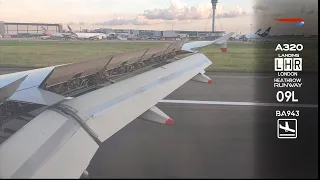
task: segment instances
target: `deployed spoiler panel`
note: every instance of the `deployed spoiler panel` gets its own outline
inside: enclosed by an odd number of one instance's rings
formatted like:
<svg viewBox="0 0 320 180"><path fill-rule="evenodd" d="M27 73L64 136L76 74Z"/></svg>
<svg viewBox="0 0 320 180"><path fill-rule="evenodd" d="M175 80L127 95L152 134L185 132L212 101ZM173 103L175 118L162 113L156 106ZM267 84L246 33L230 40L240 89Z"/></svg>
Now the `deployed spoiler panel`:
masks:
<svg viewBox="0 0 320 180"><path fill-rule="evenodd" d="M81 73L81 77L83 77L94 74L98 72L104 67L106 66L108 62L112 59L113 56L109 56L109 57L98 59L95 60L82 62L69 64L55 68L53 72L47 80L46 83L47 86L50 86L64 82L69 80L76 75L80 73Z"/></svg>
<svg viewBox="0 0 320 180"><path fill-rule="evenodd" d="M141 50L137 50L129 52L119 54L115 55L111 61L108 65L106 69L107 70L113 69L121 66L122 65L127 64L131 64L136 62L140 60L143 55L147 50L148 49L139 49Z"/></svg>
<svg viewBox="0 0 320 180"><path fill-rule="evenodd" d="M167 50L166 52L180 51L183 45L188 41L187 39L183 39L183 40L176 41L173 43L171 45Z"/></svg>
<svg viewBox="0 0 320 180"><path fill-rule="evenodd" d="M181 40L171 43L149 48L142 49L124 53L109 56L105 58L96 59L96 60L80 62L76 63L68 64L60 66L54 68L53 73L51 73L43 83L48 87L66 82L74 78L81 78L89 76L100 72L101 73L113 69L118 68L124 65L129 65L152 58L162 57L168 55L173 52L180 50L182 46L187 40Z"/></svg>
<svg viewBox="0 0 320 180"><path fill-rule="evenodd" d="M142 60L146 60L153 57L156 57L157 53L159 56L159 54L163 54L165 51L171 44L165 44L167 45L162 45L149 48L147 52L144 55L142 59Z"/></svg>

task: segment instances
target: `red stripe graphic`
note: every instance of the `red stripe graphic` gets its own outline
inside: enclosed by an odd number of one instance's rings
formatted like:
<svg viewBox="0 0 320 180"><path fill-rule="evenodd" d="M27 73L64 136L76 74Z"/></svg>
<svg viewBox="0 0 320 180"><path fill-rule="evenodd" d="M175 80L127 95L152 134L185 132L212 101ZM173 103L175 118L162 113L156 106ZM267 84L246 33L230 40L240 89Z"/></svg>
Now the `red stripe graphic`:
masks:
<svg viewBox="0 0 320 180"><path fill-rule="evenodd" d="M282 22L300 22L305 21L303 19L299 18L276 18L275 20Z"/></svg>

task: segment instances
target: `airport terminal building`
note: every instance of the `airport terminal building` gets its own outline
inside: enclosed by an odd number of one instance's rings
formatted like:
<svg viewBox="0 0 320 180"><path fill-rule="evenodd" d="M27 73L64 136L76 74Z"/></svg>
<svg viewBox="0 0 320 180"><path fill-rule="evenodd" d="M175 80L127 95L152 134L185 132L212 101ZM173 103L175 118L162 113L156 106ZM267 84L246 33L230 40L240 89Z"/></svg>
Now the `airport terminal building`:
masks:
<svg viewBox="0 0 320 180"><path fill-rule="evenodd" d="M111 33L117 33L115 34L124 33L136 37L144 37L153 38L151 37L157 38L172 39L184 37L195 38L206 38L210 37L215 38L225 35L224 31L213 32L209 31L193 31L171 30L166 30L162 31L154 30L145 30L123 29L113 29L101 28L89 31L91 30L82 30L82 32L96 32L108 34ZM30 23L8 22L0 21L0 35L4 37L30 37L43 36L43 31L42 33L41 26L46 28L48 32L55 33L60 33L64 32L62 24L37 23Z"/></svg>
<svg viewBox="0 0 320 180"><path fill-rule="evenodd" d="M0 35L3 36L5 35L5 26L3 21L0 21Z"/></svg>
<svg viewBox="0 0 320 180"><path fill-rule="evenodd" d="M214 32L208 31L191 31L171 30L166 30L162 31L152 30L141 30L121 29L113 29L99 28L101 29L96 29L91 32L110 33L124 33L137 37L156 37L170 39L178 38L183 37L196 38L205 37L212 37L217 38L215 37L220 37L226 34L225 31L218 31Z"/></svg>
<svg viewBox="0 0 320 180"><path fill-rule="evenodd" d="M61 32L63 31L62 24L39 23L28 23L12 22L8 22L0 21L0 35L2 35L4 37L16 37L14 36L23 37L34 36L41 35L42 37L43 33L40 26L42 26L46 28L48 32L53 32L51 33L57 32Z"/></svg>

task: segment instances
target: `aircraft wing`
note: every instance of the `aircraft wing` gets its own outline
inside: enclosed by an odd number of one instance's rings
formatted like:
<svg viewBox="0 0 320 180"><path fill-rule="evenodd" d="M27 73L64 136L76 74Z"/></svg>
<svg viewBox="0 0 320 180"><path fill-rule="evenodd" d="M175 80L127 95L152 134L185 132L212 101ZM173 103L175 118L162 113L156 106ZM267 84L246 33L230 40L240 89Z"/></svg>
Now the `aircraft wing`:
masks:
<svg viewBox="0 0 320 180"><path fill-rule="evenodd" d="M99 34L94 35L88 36L88 38L97 38L102 35Z"/></svg>
<svg viewBox="0 0 320 180"><path fill-rule="evenodd" d="M81 93L73 97L63 96L50 88L54 86L58 89L63 85L69 85L66 87L73 87L84 82L72 78L85 79L95 79L91 82L99 82L100 75L115 72L120 72L124 64L136 64L155 62L159 62L167 57L176 50L180 50L183 45L184 41L179 41L169 45L131 52L127 55L115 55L109 58L96 60L89 66L85 63L75 63L47 69L38 70L37 72L20 73L20 75L29 74L20 85L21 90L15 92L12 96L26 90L35 89L39 91L35 98L39 101L52 97L54 100L44 107L43 111L17 131L0 145L0 178L78 178L83 175L92 158L101 144L107 139L131 122L137 118L167 125L172 124L172 119L156 107L157 103L189 80L209 83L213 80L204 75L205 69L212 63L204 54L194 53L187 57L168 63L161 64L150 70L109 85L101 85L95 89ZM22 84L30 77L34 76L41 73L42 77L34 77L36 81L27 80L32 85ZM78 73L71 67L79 66ZM122 63L112 63L113 59ZM108 68L109 65L116 66L116 68ZM24 99L20 96L16 101ZM70 71L65 71L67 66ZM129 57L132 59L123 61ZM37 96L42 95L43 99ZM135 56L140 58L131 58ZM101 69L106 72L102 73ZM86 67L88 69L80 69Z"/></svg>
<svg viewBox="0 0 320 180"><path fill-rule="evenodd" d="M235 32L231 32L224 36L212 41L195 41L187 43L183 45L181 50L189 52L197 52L196 50L202 47L207 46L212 44L225 45L228 40L234 33Z"/></svg>
<svg viewBox="0 0 320 180"><path fill-rule="evenodd" d="M62 36L66 38L72 37L76 37L76 35L72 33L62 33Z"/></svg>

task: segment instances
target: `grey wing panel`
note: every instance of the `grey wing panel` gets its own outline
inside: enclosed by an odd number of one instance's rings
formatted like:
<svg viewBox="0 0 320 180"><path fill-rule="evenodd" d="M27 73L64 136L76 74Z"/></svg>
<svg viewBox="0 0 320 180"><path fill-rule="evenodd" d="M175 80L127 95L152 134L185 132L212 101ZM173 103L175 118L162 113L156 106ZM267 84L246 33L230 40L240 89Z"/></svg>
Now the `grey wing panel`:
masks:
<svg viewBox="0 0 320 180"><path fill-rule="evenodd" d="M27 76L25 76L23 77L18 79L5 86L1 87L0 88L0 104L5 101L13 95L19 87L22 82L24 81Z"/></svg>
<svg viewBox="0 0 320 180"><path fill-rule="evenodd" d="M24 79L17 88L18 89L12 90L10 92L10 98L7 100L31 103L47 105L51 105L64 99L64 97L44 90L39 88L46 80L50 75L55 67L60 67L58 66L53 66L51 67L43 68L32 70L15 73L9 74L4 75L0 76L0 86L2 86L7 83L18 78L22 78ZM2 93L1 94L0 96L6 96L6 98L8 94L6 95Z"/></svg>
<svg viewBox="0 0 320 180"><path fill-rule="evenodd" d="M33 87L38 87L43 82L56 66L52 66L50 67L37 69L25 71L14 73L2 75L0 77L0 87L2 83L3 84L8 84L8 82L12 82L12 81L22 77L27 76L23 82L21 84L17 90L18 91L26 89Z"/></svg>
<svg viewBox="0 0 320 180"><path fill-rule="evenodd" d="M21 91L19 91L13 94L9 99L9 100L14 101L24 102L29 103L40 104L49 106L59 102L66 98L65 97L48 91L34 87L35 88L31 88Z"/></svg>

